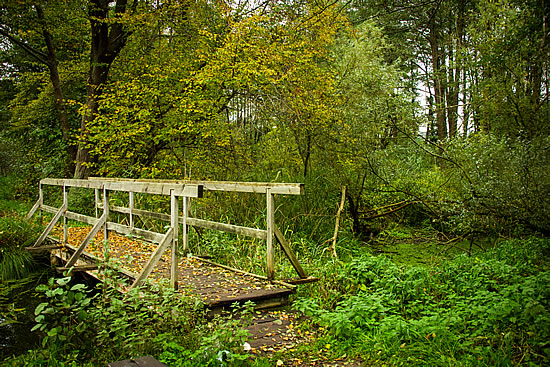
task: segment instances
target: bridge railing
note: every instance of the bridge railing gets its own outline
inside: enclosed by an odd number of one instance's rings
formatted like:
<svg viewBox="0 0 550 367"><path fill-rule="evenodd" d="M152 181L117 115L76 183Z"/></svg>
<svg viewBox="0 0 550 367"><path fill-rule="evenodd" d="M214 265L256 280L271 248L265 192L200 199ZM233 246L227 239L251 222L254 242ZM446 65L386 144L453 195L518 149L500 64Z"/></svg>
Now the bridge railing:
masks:
<svg viewBox="0 0 550 367"><path fill-rule="evenodd" d="M135 280L133 286L140 284L151 272L167 248L171 245L171 285L177 289L178 271L179 230L181 226L182 250L188 252L188 227L190 226L226 232L266 240L266 275L269 280L274 280L274 242L278 241L283 251L297 272L301 280L307 281L308 277L295 256L289 244L275 223L274 194L301 195L305 185L296 183L274 183L166 180L140 180L94 177L86 180L46 178L40 181L38 200L28 214L29 219L38 209L54 215L33 247L39 247L58 221L63 217L63 242L67 243L67 218L92 225L92 229L67 262L64 267L72 267L96 234L103 228L104 238L108 242L108 230L126 235L130 234L138 236L147 241L158 243L156 250ZM190 198L202 198L205 191L211 191L260 194L266 196L266 229L254 228L190 217L189 212ZM90 216L69 211L67 197L70 186L94 190L96 217ZM170 196L170 214L149 211L135 208L135 193L162 195ZM170 222L168 230L164 234L135 227L135 216L144 217ZM44 204L44 189L45 185L61 186L63 191L63 204L58 208ZM128 207L109 205L109 195L110 191L128 192ZM129 215L129 226L109 221L110 211ZM180 215L180 200L182 204L182 210ZM100 217L98 210L103 210Z"/></svg>

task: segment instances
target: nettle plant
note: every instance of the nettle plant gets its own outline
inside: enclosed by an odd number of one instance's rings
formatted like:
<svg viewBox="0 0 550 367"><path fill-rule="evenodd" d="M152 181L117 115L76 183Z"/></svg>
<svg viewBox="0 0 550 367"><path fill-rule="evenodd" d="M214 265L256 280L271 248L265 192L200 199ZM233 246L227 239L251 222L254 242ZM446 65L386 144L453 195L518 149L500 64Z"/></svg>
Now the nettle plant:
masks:
<svg viewBox="0 0 550 367"><path fill-rule="evenodd" d="M86 285L82 284L77 284L71 285L71 277L66 273L64 277L56 279L51 277L47 284L41 284L35 289L44 294L48 301L39 304L35 310L35 320L37 323L31 331L39 330L45 334L42 340L43 347L50 346L60 351L67 350L73 350L73 347L78 345L82 346L85 334L89 327L88 321L89 317L89 307L95 296L90 296L90 291Z"/></svg>

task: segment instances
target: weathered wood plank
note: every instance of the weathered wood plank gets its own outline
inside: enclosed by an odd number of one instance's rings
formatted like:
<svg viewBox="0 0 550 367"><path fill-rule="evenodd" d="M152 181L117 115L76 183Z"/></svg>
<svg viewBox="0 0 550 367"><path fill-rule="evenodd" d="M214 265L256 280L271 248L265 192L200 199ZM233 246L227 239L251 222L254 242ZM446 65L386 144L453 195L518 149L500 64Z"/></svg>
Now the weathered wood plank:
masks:
<svg viewBox="0 0 550 367"><path fill-rule="evenodd" d="M97 222L98 218L93 217L69 211L66 211L65 214L68 219L70 219L85 223L94 226ZM48 212L54 214L56 213L58 209L54 207L46 205L43 205L42 208L43 211Z"/></svg>
<svg viewBox="0 0 550 367"><path fill-rule="evenodd" d="M267 278L270 280L274 279L274 262L273 241L274 219L274 211L273 194L271 193L271 189L267 189L266 196L267 203L266 208L266 216L267 236L266 241L267 245L266 250L266 256L267 260L266 269Z"/></svg>
<svg viewBox="0 0 550 367"><path fill-rule="evenodd" d="M29 220L34 214L40 206L41 201L40 197L35 203L31 209L27 214L25 217L26 220Z"/></svg>
<svg viewBox="0 0 550 367"><path fill-rule="evenodd" d="M33 253L37 253L44 252L56 249L59 249L63 247L64 246L58 245L45 245L47 246L31 247L25 247L25 250L30 252Z"/></svg>
<svg viewBox="0 0 550 367"><path fill-rule="evenodd" d="M199 198L203 196L203 186L199 184L188 184L166 183L131 182L105 181L104 185L108 190L119 191L131 191L137 193L143 193L165 195L170 195L172 190L176 196L183 196Z"/></svg>
<svg viewBox="0 0 550 367"><path fill-rule="evenodd" d="M164 236L163 234L137 228L136 227L132 228L128 226L112 222L108 222L107 225L108 230L111 230L123 235L134 235L143 239L150 242L159 243L163 240Z"/></svg>
<svg viewBox="0 0 550 367"><path fill-rule="evenodd" d="M68 234L67 221L66 210L63 216L63 243L67 243ZM63 205L68 208L68 194L67 189L65 185L63 185Z"/></svg>
<svg viewBox="0 0 550 367"><path fill-rule="evenodd" d="M98 220L96 224L92 228L92 229L88 234L80 245L65 265L65 267L70 267L74 265L82 253L89 243L95 236L99 230L106 222L106 213L104 213Z"/></svg>
<svg viewBox="0 0 550 367"><path fill-rule="evenodd" d="M306 273L299 262L291 248L288 242L284 237L283 233L280 230L276 224L274 226L274 233L276 238L280 244L283 250L287 257L290 261L292 265L295 269L299 276L303 279L308 278Z"/></svg>
<svg viewBox="0 0 550 367"><path fill-rule="evenodd" d="M192 226L206 229L217 230L226 232L266 240L266 230L234 225L189 217L187 219L187 224ZM162 213L147 211L146 210L134 209L133 212L135 215L166 221L170 221L170 215ZM111 211L125 214L129 214L130 210L126 207L112 206ZM182 225L184 221L181 215L178 222Z"/></svg>
<svg viewBox="0 0 550 367"><path fill-rule="evenodd" d="M71 187L87 188L94 189L103 189L103 183L99 181L92 180L74 179L65 179L45 178L40 181L41 184L48 185L61 186L65 185Z"/></svg>
<svg viewBox="0 0 550 367"><path fill-rule="evenodd" d="M76 179L59 179L48 178L40 180L41 184L74 187L96 189L105 189L113 191L130 191L138 193L144 193L166 195L170 195L171 190L174 190L176 196L182 196L195 197L199 198L203 196L203 185L194 183L180 183L176 182L164 183L145 182L123 181L117 181L105 179L86 180Z"/></svg>
<svg viewBox="0 0 550 367"><path fill-rule="evenodd" d="M130 288L133 288L140 285L149 275L157 264L163 254L172 241L173 229L174 228L170 228L165 235L163 240L159 244L152 255L148 262L144 267L133 283Z"/></svg>
<svg viewBox="0 0 550 367"><path fill-rule="evenodd" d="M49 233L53 228L62 215L66 210L67 209L66 204L65 202L58 210L55 214L54 216L46 227L33 246L33 247L37 247L40 246L45 239Z"/></svg>
<svg viewBox="0 0 550 367"><path fill-rule="evenodd" d="M98 269L98 265L96 264L90 264L86 265L81 265L69 267L56 267L57 272L62 272L67 271L72 269L72 272L89 271Z"/></svg>
<svg viewBox="0 0 550 367"><path fill-rule="evenodd" d="M178 227L179 205L178 197L176 197L174 191L172 191L170 196L171 198L171 226L172 232L171 255L170 285L173 289L177 290L178 286Z"/></svg>
<svg viewBox="0 0 550 367"><path fill-rule="evenodd" d="M183 197L183 201L182 216L179 220L178 218L178 224L181 220L182 226L182 249L184 254L187 253L188 249L188 219L189 207L188 209L190 199L186 197Z"/></svg>
<svg viewBox="0 0 550 367"><path fill-rule="evenodd" d="M207 229L222 231L235 234L240 235L266 240L266 230L252 228L222 223L211 221L187 217L187 224L196 227ZM180 223L184 223L183 222L180 218Z"/></svg>
<svg viewBox="0 0 550 367"><path fill-rule="evenodd" d="M304 183L277 183L255 182L240 182L218 181L175 180L164 180L142 179L107 178L96 177L90 177L89 180L105 181L128 182L158 183L169 184L193 184L202 185L205 191L244 192L265 194L267 187L271 189L273 194L302 195L304 190Z"/></svg>
<svg viewBox="0 0 550 367"><path fill-rule="evenodd" d="M129 195L129 217L130 227L133 228L134 226L134 205L135 207L134 198L134 192L131 192L130 190Z"/></svg>
<svg viewBox="0 0 550 367"><path fill-rule="evenodd" d="M109 192L104 186L103 191L103 215L105 219L103 227L104 235L104 239L108 244L109 239L108 234L108 228L107 224L109 217Z"/></svg>

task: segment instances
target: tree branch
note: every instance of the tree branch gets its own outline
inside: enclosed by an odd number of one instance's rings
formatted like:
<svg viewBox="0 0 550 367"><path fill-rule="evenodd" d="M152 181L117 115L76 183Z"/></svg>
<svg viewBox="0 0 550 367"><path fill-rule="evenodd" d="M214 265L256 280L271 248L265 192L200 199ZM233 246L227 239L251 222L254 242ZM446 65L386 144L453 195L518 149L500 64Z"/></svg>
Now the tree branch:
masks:
<svg viewBox="0 0 550 367"><path fill-rule="evenodd" d="M14 36L10 34L8 30L7 31L3 25L0 29L0 35L4 36L10 40L10 42L18 46L30 56L37 60L37 61L41 63L49 66L49 62L46 54L34 48L27 43L23 41L18 39Z"/></svg>

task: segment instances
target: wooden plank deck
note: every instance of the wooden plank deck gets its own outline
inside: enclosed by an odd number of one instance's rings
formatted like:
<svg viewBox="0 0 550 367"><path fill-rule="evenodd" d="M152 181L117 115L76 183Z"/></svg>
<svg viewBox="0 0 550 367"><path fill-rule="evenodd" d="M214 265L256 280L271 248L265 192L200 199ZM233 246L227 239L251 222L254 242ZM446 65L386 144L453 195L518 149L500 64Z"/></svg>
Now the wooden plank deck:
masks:
<svg viewBox="0 0 550 367"><path fill-rule="evenodd" d="M257 308L263 308L282 305L287 303L289 294L294 293L294 287L280 282L273 282L250 275L232 271L194 257L180 258L178 265L179 274L178 287L180 292L198 296L205 305L210 308L216 308L230 305L235 302L245 302L249 300L255 303ZM134 280L147 262L157 245L137 239L133 239L109 231L109 259L130 281ZM63 248L51 252L65 261L74 253L76 248L90 232L91 227L68 227L68 244ZM77 265L85 265L104 261L105 250L103 244L103 234L101 230L87 248ZM151 281L157 281L170 278L170 249L168 249L150 275ZM59 242L63 234L63 229L55 226L51 238ZM101 279L101 275L98 270L85 271L96 278Z"/></svg>

